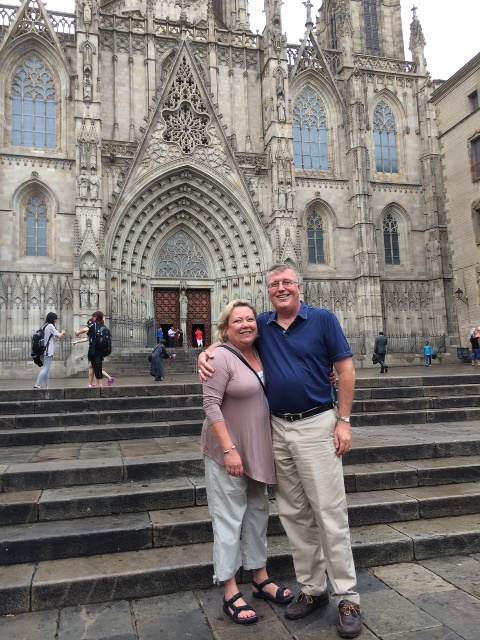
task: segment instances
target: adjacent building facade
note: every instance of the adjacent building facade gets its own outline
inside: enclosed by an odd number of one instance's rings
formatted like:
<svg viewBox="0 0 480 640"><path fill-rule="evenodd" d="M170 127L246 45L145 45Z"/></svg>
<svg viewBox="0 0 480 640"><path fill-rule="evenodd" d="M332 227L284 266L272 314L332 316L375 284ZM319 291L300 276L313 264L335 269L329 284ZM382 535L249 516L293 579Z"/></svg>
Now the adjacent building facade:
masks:
<svg viewBox="0 0 480 640"><path fill-rule="evenodd" d="M479 106L480 90L480 54L471 60L433 93L432 101L437 107L444 173L446 197L446 209L452 253L454 285L457 296L457 308L460 339L463 346L470 346L469 338L472 328L480 326L480 110Z"/></svg>
<svg viewBox="0 0 480 640"><path fill-rule="evenodd" d="M297 4L306 12L306 30L300 45L286 43L279 0L264 0L266 27L261 36L249 30L248 0L77 0L75 15L48 13L42 0L24 0L19 8L1 7L0 77L3 124L0 135L0 202L2 221L0 268L0 335L29 335L51 309L60 314L62 327L81 327L95 308L105 309L108 320L154 318L165 328L182 326L188 340L199 326L209 343L221 307L232 298L247 298L261 311L267 309L264 275L271 262L286 261L300 272L304 300L334 310L348 335L374 336L382 329L390 334L457 335L457 324L435 109L430 99L434 87L426 70L423 32L415 12L409 32L413 61L405 61L399 1L395 0L325 0L316 17L311 2Z"/></svg>

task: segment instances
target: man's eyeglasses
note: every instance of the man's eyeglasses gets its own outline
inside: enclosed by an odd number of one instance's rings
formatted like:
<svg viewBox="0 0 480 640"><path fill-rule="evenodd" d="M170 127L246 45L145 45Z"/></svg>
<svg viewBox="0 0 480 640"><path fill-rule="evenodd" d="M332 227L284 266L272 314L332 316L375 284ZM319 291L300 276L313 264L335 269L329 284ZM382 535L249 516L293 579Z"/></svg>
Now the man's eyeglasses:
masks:
<svg viewBox="0 0 480 640"><path fill-rule="evenodd" d="M283 284L284 287L289 287L295 284L298 284L298 281L296 281L288 279L284 279L282 280L278 280L271 282L267 284L267 289L275 289L279 288L280 284Z"/></svg>

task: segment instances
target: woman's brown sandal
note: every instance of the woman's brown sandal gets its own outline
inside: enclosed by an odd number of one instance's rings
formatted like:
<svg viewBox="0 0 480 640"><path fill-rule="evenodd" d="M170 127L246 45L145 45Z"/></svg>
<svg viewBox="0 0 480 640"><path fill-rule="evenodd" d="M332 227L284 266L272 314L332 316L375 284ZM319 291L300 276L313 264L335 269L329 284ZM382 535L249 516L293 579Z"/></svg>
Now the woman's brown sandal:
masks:
<svg viewBox="0 0 480 640"><path fill-rule="evenodd" d="M293 594L286 596L284 595L287 588L283 587L278 588L275 596L273 596L269 593L262 590L267 585L273 583L273 580L269 579L265 579L261 584L258 584L254 581L252 581L252 585L258 590L253 592L253 597L270 601L279 604L289 604L294 598Z"/></svg>
<svg viewBox="0 0 480 640"><path fill-rule="evenodd" d="M238 592L227 601L223 598L223 609L224 613L228 615L233 622L243 625L248 624L256 623L258 621L258 617L253 608L249 605L245 605L237 606L233 603L244 596L242 593ZM253 611L255 615L250 617L240 618L238 614L242 611Z"/></svg>

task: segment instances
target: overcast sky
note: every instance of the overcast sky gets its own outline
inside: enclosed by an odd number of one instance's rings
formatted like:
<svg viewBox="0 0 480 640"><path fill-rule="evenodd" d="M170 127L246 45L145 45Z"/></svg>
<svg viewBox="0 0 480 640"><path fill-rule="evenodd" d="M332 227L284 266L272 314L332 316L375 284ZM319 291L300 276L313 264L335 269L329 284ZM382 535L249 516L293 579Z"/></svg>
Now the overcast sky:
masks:
<svg viewBox="0 0 480 640"><path fill-rule="evenodd" d="M409 27L412 15L411 8L414 3L418 9L417 14L422 25L426 42L426 56L429 70L433 78L446 79L460 68L480 51L480 40L478 36L478 29L480 21L480 0L443 0L402 0L402 10L406 60L412 59L408 49ZM287 33L289 43L295 43L301 39L305 30L306 11L302 0L284 0L282 11L283 21L283 28ZM263 0L249 0L252 30L261 32L264 27ZM73 12L74 0L48 0L47 5L50 10L60 10ZM316 14L321 4L321 0L312 0ZM21 4L13 0L4 0L8 4Z"/></svg>

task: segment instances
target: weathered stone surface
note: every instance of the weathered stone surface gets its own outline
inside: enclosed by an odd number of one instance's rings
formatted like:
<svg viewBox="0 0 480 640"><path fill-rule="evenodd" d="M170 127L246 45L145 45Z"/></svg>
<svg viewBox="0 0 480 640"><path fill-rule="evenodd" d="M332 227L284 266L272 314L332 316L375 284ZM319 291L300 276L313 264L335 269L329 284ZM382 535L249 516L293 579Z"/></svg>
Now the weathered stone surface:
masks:
<svg viewBox="0 0 480 640"><path fill-rule="evenodd" d="M478 555L473 557L463 556L453 556L424 560L420 563L425 567L458 588L478 598L480 597L480 558Z"/></svg>
<svg viewBox="0 0 480 640"><path fill-rule="evenodd" d="M59 610L53 610L22 614L10 617L4 617L0 618L0 637L6 640L28 640L32 639L43 640L57 640L57 627L59 615Z"/></svg>
<svg viewBox="0 0 480 640"><path fill-rule="evenodd" d="M458 635L446 627L442 626L422 630L420 631L410 631L407 633L400 632L397 634L388 635L388 640L462 640L462 637Z"/></svg>
<svg viewBox="0 0 480 640"><path fill-rule="evenodd" d="M417 471L404 464L392 462L386 463L374 463L362 465L354 465L346 467L346 471L354 475L355 481L355 491L367 491L398 488L412 486L417 486Z"/></svg>
<svg viewBox="0 0 480 640"><path fill-rule="evenodd" d="M121 424L137 422L152 422L152 409L136 409L138 410L112 411L98 414L98 424ZM164 421L163 419L157 417L154 421Z"/></svg>
<svg viewBox="0 0 480 640"><path fill-rule="evenodd" d="M418 504L416 500L400 494L394 491L385 490L387 491L364 492L360 492L347 495L347 501L350 526L375 524L418 519L419 515L418 508Z"/></svg>
<svg viewBox="0 0 480 640"><path fill-rule="evenodd" d="M422 518L435 518L445 516L451 516L464 515L472 513L476 513L480 511L480 485L477 483L463 483L455 485L448 485L412 488L410 489L403 489L402 493L418 500L420 516Z"/></svg>
<svg viewBox="0 0 480 640"><path fill-rule="evenodd" d="M424 396L424 392L423 387L419 386L415 387L401 387L379 388L371 390L371 399L382 399L405 398L419 398Z"/></svg>
<svg viewBox="0 0 480 640"><path fill-rule="evenodd" d="M423 611L441 621L444 625L454 629L460 636L466 640L478 640L479 636L479 618L478 614L479 606L478 599L460 591L456 590L430 594L425 594L410 598L413 602L418 605Z"/></svg>
<svg viewBox="0 0 480 640"><path fill-rule="evenodd" d="M41 491L31 491L29 492L0 493L0 523L3 525L8 525L20 523L36 522L38 515L38 502L40 498Z"/></svg>
<svg viewBox="0 0 480 640"><path fill-rule="evenodd" d="M402 411L410 412L413 410L419 410L419 411L433 408L433 400L430 398L420 397L418 398L394 398L382 400L374 400L362 402L362 408L365 413Z"/></svg>
<svg viewBox="0 0 480 640"><path fill-rule="evenodd" d="M142 549L151 547L151 524L148 515L139 513L114 516L107 516L50 522L6 526L0 528L0 563L5 565L90 555Z"/></svg>
<svg viewBox="0 0 480 640"><path fill-rule="evenodd" d="M74 485L116 482L123 481L123 464L121 460L68 460L66 461L43 462L39 463L11 465L4 474L4 486L6 491L31 490L29 489L62 487Z"/></svg>
<svg viewBox="0 0 480 640"><path fill-rule="evenodd" d="M431 571L426 568L426 560L422 564L406 563L374 567L370 568L369 571L382 580L389 587L393 589L403 596L409 598L414 595L437 593L443 591L455 590L454 586Z"/></svg>
<svg viewBox="0 0 480 640"><path fill-rule="evenodd" d="M166 423L156 423L138 424L133 422L125 424L119 424L78 427L71 427L66 429L65 436L67 442L95 442L109 440L144 439L142 438L161 437L168 436L170 431L170 426Z"/></svg>
<svg viewBox="0 0 480 640"><path fill-rule="evenodd" d="M26 429L59 427L98 424L98 414L91 412L83 413L70 413L48 414L37 414L29 416L17 416L15 422L15 427Z"/></svg>
<svg viewBox="0 0 480 640"><path fill-rule="evenodd" d="M205 588L211 585L213 572L212 563L212 544L201 544L175 548L157 549L44 562L40 563L34 577L32 587L32 610L51 608L129 598L133 599L195 588Z"/></svg>
<svg viewBox="0 0 480 640"><path fill-rule="evenodd" d="M405 535L411 537L414 545L414 554L416 559L420 560L428 558L459 554L468 554L480 551L480 514L461 516L446 518L438 518L413 522L392 523L390 527Z"/></svg>
<svg viewBox="0 0 480 640"><path fill-rule="evenodd" d="M90 485L83 487L77 487L63 488L43 491L39 504L39 520L53 520L145 511L174 508L191 507L195 505L195 490L190 481L184 478L175 478L157 482Z"/></svg>
<svg viewBox="0 0 480 640"><path fill-rule="evenodd" d="M162 456L143 456L139 459L134 457L124 458L126 478L133 480L144 480L148 479L173 477L177 475L198 475L203 473L203 458L199 452L187 452L180 454L174 453L166 454Z"/></svg>
<svg viewBox="0 0 480 640"><path fill-rule="evenodd" d="M177 594L174 599L168 596L162 596L133 601L132 606L136 622L136 627L139 640L156 640L160 638L167 640L177 640L191 637L200 640L213 640L213 635L197 600L191 592Z"/></svg>
<svg viewBox="0 0 480 640"><path fill-rule="evenodd" d="M165 511L156 511L149 513L153 527L153 547L165 547L178 545L191 544L202 542L211 542L213 539L213 533L209 513L207 507L195 507L187 509L177 509Z"/></svg>
<svg viewBox="0 0 480 640"><path fill-rule="evenodd" d="M407 599L392 591L373 593L367 593L362 598L362 605L363 619L368 628L381 637L387 637L391 634L401 631L405 633L428 629L441 626L439 621L428 615L420 608Z"/></svg>
<svg viewBox="0 0 480 640"><path fill-rule="evenodd" d="M0 415L5 416L9 415L11 416L21 414L31 414L35 412L35 404L19 401L11 402L0 402Z"/></svg>
<svg viewBox="0 0 480 640"><path fill-rule="evenodd" d="M409 462L408 465L413 467L417 470L418 482L419 486L425 486L464 482L474 482L480 480L480 456L459 456L428 460L421 460Z"/></svg>
<svg viewBox="0 0 480 640"><path fill-rule="evenodd" d="M45 414L60 413L76 413L89 412L108 411L111 407L111 403L109 399L97 397L90 397L92 398L77 399L57 400L52 408L51 400L39 400L35 402L35 413L45 415Z"/></svg>
<svg viewBox="0 0 480 640"><path fill-rule="evenodd" d="M31 599L30 587L35 570L35 565L31 564L24 564L17 566L0 566L0 615L12 613L21 613L30 611Z"/></svg>
<svg viewBox="0 0 480 640"><path fill-rule="evenodd" d="M50 444L63 443L65 440L65 429L62 427L55 427L57 428L21 429L0 430L0 446L4 447L19 446L26 446L34 444L40 445L45 444Z"/></svg>
<svg viewBox="0 0 480 640"><path fill-rule="evenodd" d="M377 564L388 564L394 562L408 562L413 560L413 543L409 536L402 533L387 525L374 525L362 527L352 527L350 531L354 558L356 567L364 567L373 566Z"/></svg>
<svg viewBox="0 0 480 640"><path fill-rule="evenodd" d="M116 602L65 608L61 611L58 632L58 640L106 640L136 640L135 627L128 602L120 601Z"/></svg>

